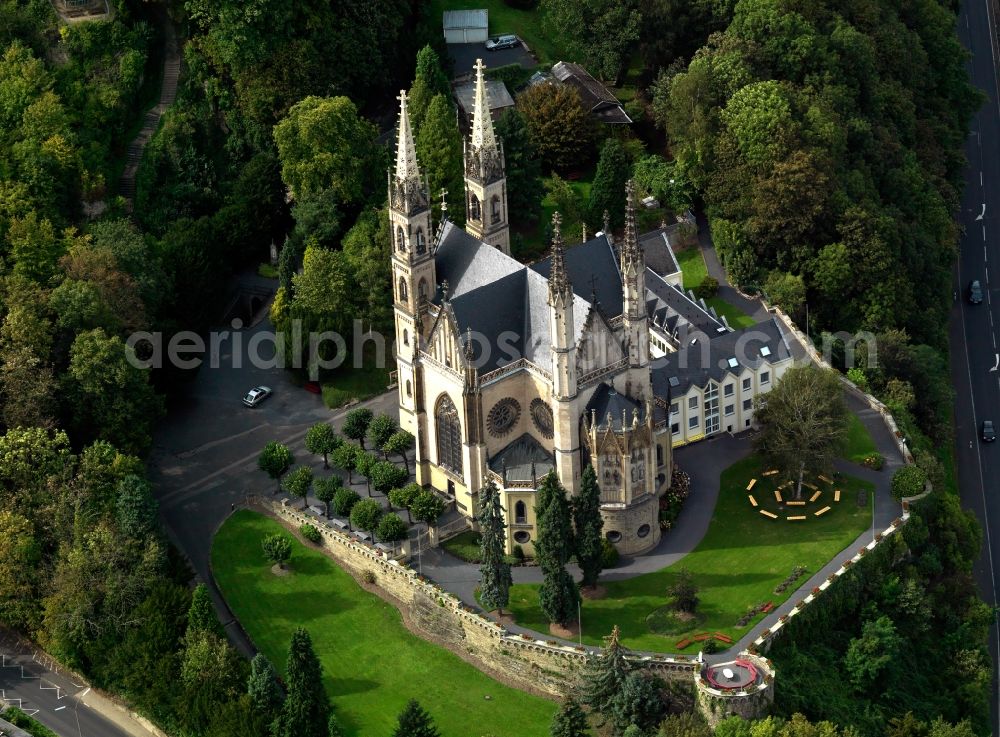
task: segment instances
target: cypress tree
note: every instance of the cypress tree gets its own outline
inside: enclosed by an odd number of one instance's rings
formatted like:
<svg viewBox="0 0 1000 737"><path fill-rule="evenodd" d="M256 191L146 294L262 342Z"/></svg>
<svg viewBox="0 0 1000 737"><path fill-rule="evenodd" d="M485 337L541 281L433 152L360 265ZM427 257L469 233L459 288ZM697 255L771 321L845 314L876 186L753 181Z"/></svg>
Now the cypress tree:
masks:
<svg viewBox="0 0 1000 737"><path fill-rule="evenodd" d="M398 718L398 724L391 737L440 737L440 733L434 726L432 718L420 705L415 699L410 699Z"/></svg>
<svg viewBox="0 0 1000 737"><path fill-rule="evenodd" d="M605 645L603 654L589 658L583 684L581 701L595 711L605 716L611 715L616 702L621 692L630 669L626 657L626 650L620 643L620 630L616 624L609 637L605 639Z"/></svg>
<svg viewBox="0 0 1000 737"><path fill-rule="evenodd" d="M607 209L612 227L621 228L624 223L625 197L625 185L631 173L631 166L628 155L622 143L616 138L608 138L602 147L589 199L586 219L593 232L603 227L603 213Z"/></svg>
<svg viewBox="0 0 1000 737"><path fill-rule="evenodd" d="M502 609L509 603L509 590L512 584L511 568L505 557L506 524L504 518L499 491L491 478L480 491L480 506L479 519L481 540L480 545L481 603L487 610L496 609L502 618Z"/></svg>
<svg viewBox="0 0 1000 737"><path fill-rule="evenodd" d="M576 584L565 568L573 550L573 537L569 504L564 490L552 471L541 485L545 489L542 501L545 505L539 523L539 529L535 547L537 560L544 576L539 593L539 604L549 621L564 626L576 619L579 597L579 592Z"/></svg>
<svg viewBox="0 0 1000 737"><path fill-rule="evenodd" d="M306 630L300 627L292 635L286 669L287 695L273 727L273 737L325 737L329 726L330 704L322 683L322 667L314 652L310 636Z"/></svg>
<svg viewBox="0 0 1000 737"><path fill-rule="evenodd" d="M514 108L507 108L497 122L495 129L498 136L503 142L509 211L517 213L520 220L524 222L534 222L538 219L541 209L541 203L545 195L542 179L541 161L534 145L531 140L524 117Z"/></svg>
<svg viewBox="0 0 1000 737"><path fill-rule="evenodd" d="M577 562L582 570L582 586L594 587L602 570L603 520L600 510L600 490L595 472L592 466L588 464L582 475L580 492L574 501L573 509L575 532L575 546Z"/></svg>
<svg viewBox="0 0 1000 737"><path fill-rule="evenodd" d="M550 737L589 737L590 732L586 716L577 702L571 696L564 703L560 709L554 716L550 726Z"/></svg>
<svg viewBox="0 0 1000 737"><path fill-rule="evenodd" d="M263 653L257 653L251 661L251 670L248 678L247 689L253 707L261 714L271 718L277 714L284 700L284 694L279 683L277 674L273 666Z"/></svg>
<svg viewBox="0 0 1000 737"><path fill-rule="evenodd" d="M435 211L435 217L439 217L440 193L442 188L447 189L448 218L457 225L464 225L465 217L462 141L454 111L445 95L438 94L430 101L425 118L417 135L416 149L421 168L426 174Z"/></svg>
<svg viewBox="0 0 1000 737"><path fill-rule="evenodd" d="M207 632L224 639L225 633L218 619L209 593L205 584L198 584L193 592L188 614L187 632L189 635L196 632Z"/></svg>

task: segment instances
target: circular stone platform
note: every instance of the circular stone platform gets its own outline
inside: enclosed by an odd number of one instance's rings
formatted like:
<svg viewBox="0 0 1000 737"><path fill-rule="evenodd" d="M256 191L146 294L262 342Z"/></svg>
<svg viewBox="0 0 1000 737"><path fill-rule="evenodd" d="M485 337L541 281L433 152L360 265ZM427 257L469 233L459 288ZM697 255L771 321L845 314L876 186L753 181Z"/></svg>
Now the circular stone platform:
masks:
<svg viewBox="0 0 1000 737"><path fill-rule="evenodd" d="M714 688L724 690L742 689L758 681L758 669L750 662L738 659L730 662L707 666L704 671L704 677Z"/></svg>

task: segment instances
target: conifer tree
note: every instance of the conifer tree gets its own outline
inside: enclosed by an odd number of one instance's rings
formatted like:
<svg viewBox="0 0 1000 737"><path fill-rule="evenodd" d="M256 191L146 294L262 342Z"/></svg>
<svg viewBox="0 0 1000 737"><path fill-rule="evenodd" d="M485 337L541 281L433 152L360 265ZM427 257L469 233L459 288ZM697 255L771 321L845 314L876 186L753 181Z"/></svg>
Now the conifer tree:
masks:
<svg viewBox="0 0 1000 737"><path fill-rule="evenodd" d="M257 653L252 660L250 674L248 678L247 691L254 709L264 716L271 718L276 716L284 700L284 694L279 683L277 674L272 664L263 653Z"/></svg>
<svg viewBox="0 0 1000 737"><path fill-rule="evenodd" d="M442 188L447 190L448 218L457 225L464 225L465 219L464 201L463 156L462 141L454 112L446 96L438 93L430 102L425 118L417 135L417 156L422 170L426 175L435 210L435 218L439 218L440 194Z"/></svg>
<svg viewBox="0 0 1000 737"><path fill-rule="evenodd" d="M451 93L448 77L443 70L438 53L428 44L418 52L416 59L416 72L414 81L409 94L408 109L412 128L414 132L419 132L431 101L438 93L449 97Z"/></svg>
<svg viewBox="0 0 1000 737"><path fill-rule="evenodd" d="M491 478L480 491L480 510L479 514L481 574L480 588L482 605L488 610L496 609L502 619L503 609L509 603L509 591L512 584L511 568L505 557L506 523L503 514L499 491Z"/></svg>
<svg viewBox="0 0 1000 737"><path fill-rule="evenodd" d="M607 139L601 150L588 203L586 221L593 232L603 227L603 212L608 211L612 227L619 228L624 225L625 205L625 187L631 173L631 166L627 152L619 139L611 137Z"/></svg>
<svg viewBox="0 0 1000 737"><path fill-rule="evenodd" d="M201 631L210 633L224 639L224 631L218 619L209 593L205 584L198 584L193 592L190 606L188 612L188 621L187 630L188 634Z"/></svg>
<svg viewBox="0 0 1000 737"><path fill-rule="evenodd" d="M588 465L582 474L580 492L574 501L573 509L575 532L575 546L577 562L582 572L582 586L594 587L602 570L603 535L603 520L600 510L600 490L595 472L592 466Z"/></svg>
<svg viewBox="0 0 1000 737"><path fill-rule="evenodd" d="M524 117L514 108L507 108L497 122L495 128L497 136L502 140L503 146L508 197L508 210L516 214L521 222L537 222L541 209L541 203L545 195L542 180L541 160L531 139Z"/></svg>
<svg viewBox="0 0 1000 737"><path fill-rule="evenodd" d="M579 601L579 592L576 584L565 568L573 550L573 537L570 511L565 491L552 471L543 484L546 489L547 502L539 522L539 531L535 546L536 557L544 577L539 593L539 604L549 621L564 626L576 619Z"/></svg>
<svg viewBox="0 0 1000 737"><path fill-rule="evenodd" d="M613 627L611 635L605 639L604 652L600 655L591 657L588 662L581 697L581 701L595 711L605 716L610 715L622 689L630 669L626 657L626 650L620 643L620 631L617 625Z"/></svg>
<svg viewBox="0 0 1000 737"><path fill-rule="evenodd" d="M410 699L398 718L398 724L391 737L440 737L440 733L436 729L430 716L415 699Z"/></svg>
<svg viewBox="0 0 1000 737"><path fill-rule="evenodd" d="M287 695L272 730L274 737L326 737L329 727L330 703L322 683L322 667L314 652L311 639L307 631L300 627L292 634L286 670Z"/></svg>
<svg viewBox="0 0 1000 737"><path fill-rule="evenodd" d="M550 726L550 737L589 737L590 731L586 716L577 702L571 696L564 703L560 709L554 716Z"/></svg>

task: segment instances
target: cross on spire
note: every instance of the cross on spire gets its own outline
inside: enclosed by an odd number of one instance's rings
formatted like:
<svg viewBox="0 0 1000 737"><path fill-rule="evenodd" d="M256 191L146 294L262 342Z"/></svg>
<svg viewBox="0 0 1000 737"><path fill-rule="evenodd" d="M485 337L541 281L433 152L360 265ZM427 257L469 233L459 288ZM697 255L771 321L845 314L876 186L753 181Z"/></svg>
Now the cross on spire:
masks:
<svg viewBox="0 0 1000 737"><path fill-rule="evenodd" d="M444 219L445 214L447 211L447 205L446 196L448 195L448 191L446 188L442 187L440 191L441 203L441 207L442 219Z"/></svg>

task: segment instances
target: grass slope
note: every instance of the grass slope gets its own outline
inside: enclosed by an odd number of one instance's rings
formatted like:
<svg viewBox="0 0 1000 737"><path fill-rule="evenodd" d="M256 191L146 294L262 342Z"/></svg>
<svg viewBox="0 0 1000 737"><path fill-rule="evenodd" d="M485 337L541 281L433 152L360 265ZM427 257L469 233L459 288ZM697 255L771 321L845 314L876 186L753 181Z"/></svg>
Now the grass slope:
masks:
<svg viewBox="0 0 1000 737"><path fill-rule="evenodd" d="M877 448L868 430L855 414L849 413L847 433L844 449L842 455L848 460L859 463L863 462L866 457L876 452Z"/></svg>
<svg viewBox="0 0 1000 737"><path fill-rule="evenodd" d="M397 716L409 698L416 697L435 719L443 737L464 737L488 733L501 737L541 737L548 734L548 724L556 705L500 684L446 650L425 641L407 631L396 608L362 589L351 577L318 550L293 542L292 576L274 577L260 547L264 535L285 531L276 521L253 512L239 511L224 524L212 544L212 562L218 584L232 610L258 646L283 672L289 639L296 626L308 629L324 669L324 680L347 736L392 734Z"/></svg>
<svg viewBox="0 0 1000 737"><path fill-rule="evenodd" d="M735 627L736 620L754 603L769 601L781 603L798 587L776 596L772 590L798 565L805 565L809 572L799 584L853 542L871 523L870 503L861 509L856 503L858 489L872 490L871 485L858 479L841 478L837 484L843 492L842 502L825 515L802 523L766 519L750 506L745 489L750 479L760 475L760 461L752 456L733 465L722 473L720 496L709 528L701 543L677 564L656 572L626 580L606 582L607 598L583 601L584 642L597 645L616 623L621 629L623 641L630 648L674 653L680 636L652 634L646 622L647 616L667 603L667 590L679 568L690 569L701 589L700 622L693 631L721 631L735 638L742 636L761 616L744 628ZM518 624L543 632L549 628L538 606L538 585L515 585L511 591L511 607ZM698 646L692 643L685 651L695 652Z"/></svg>

